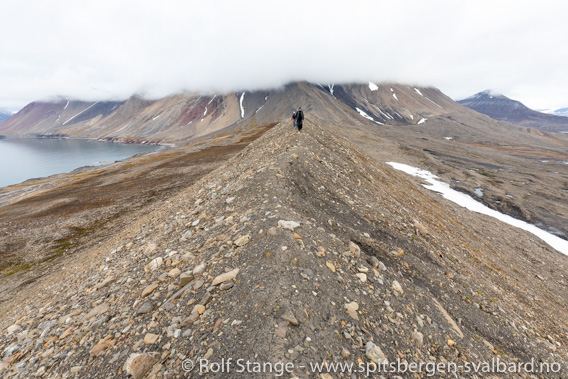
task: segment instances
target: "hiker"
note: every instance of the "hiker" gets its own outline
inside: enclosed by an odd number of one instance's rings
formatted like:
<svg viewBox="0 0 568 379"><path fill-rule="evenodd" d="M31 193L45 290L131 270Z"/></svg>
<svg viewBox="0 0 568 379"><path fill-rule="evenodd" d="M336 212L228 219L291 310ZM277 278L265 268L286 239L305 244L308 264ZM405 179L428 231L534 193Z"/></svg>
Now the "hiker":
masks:
<svg viewBox="0 0 568 379"><path fill-rule="evenodd" d="M297 127L297 123L296 119L297 115L295 111L294 110L292 117L294 127Z"/></svg>
<svg viewBox="0 0 568 379"><path fill-rule="evenodd" d="M296 115L296 121L298 129L298 131L301 131L303 125L303 121L304 117L301 107L299 107L297 112Z"/></svg>

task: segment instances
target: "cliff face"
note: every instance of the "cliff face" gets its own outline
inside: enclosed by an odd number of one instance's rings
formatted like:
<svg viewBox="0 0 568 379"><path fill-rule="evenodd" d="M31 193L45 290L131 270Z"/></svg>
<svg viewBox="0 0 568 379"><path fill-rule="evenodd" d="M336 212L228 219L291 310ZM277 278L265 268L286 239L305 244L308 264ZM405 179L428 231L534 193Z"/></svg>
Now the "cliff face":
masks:
<svg viewBox="0 0 568 379"><path fill-rule="evenodd" d="M72 375L110 377L128 373L136 377L182 377L190 359L196 367L186 376L227 377L232 375L199 364L199 359L220 363L223 358L264 363L292 363L288 376L329 378L312 370L311 363L341 363L430 362L481 363L498 357L506 362L557 362L566 370L567 357L566 257L523 232L483 216L460 210L421 186L420 182L393 171L365 148L358 147L342 137L341 127L308 118L301 134L287 122L280 123L218 168L147 214L131 220L101 244L63 258L58 268L3 301L0 346L4 354L0 369L4 376L28 377L35 374L58 376ZM386 143L374 145L374 150L388 147ZM352 375L331 373L332 377ZM258 377L274 377L272 372Z"/></svg>

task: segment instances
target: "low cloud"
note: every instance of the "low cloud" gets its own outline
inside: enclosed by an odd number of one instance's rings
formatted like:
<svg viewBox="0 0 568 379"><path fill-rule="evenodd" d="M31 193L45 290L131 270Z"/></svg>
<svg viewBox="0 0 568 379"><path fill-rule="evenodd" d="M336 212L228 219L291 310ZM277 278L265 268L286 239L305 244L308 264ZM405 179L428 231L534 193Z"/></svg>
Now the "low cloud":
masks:
<svg viewBox="0 0 568 379"><path fill-rule="evenodd" d="M294 80L306 80L322 83L362 81L397 81L411 84L435 86L458 100L488 88L518 99L535 108L568 106L568 72L564 69L568 54L563 41L568 32L564 16L568 8L562 1L527 4L511 1L490 2L420 1L287 1L278 3L262 1L109 1L85 2L22 0L10 0L3 6L0 32L4 39L0 64L0 109L14 109L34 100L60 96L90 100L127 98L134 93L143 93L149 97L159 97L184 90L220 92L276 87Z"/></svg>

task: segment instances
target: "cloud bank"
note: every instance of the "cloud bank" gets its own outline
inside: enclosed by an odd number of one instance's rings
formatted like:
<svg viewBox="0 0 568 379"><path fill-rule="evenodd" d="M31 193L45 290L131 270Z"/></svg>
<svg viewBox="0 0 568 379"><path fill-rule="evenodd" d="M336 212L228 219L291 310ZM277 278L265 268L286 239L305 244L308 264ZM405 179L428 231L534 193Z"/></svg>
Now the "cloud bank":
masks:
<svg viewBox="0 0 568 379"><path fill-rule="evenodd" d="M537 108L568 106L568 51L563 43L568 30L564 17L568 12L568 4L561 1L521 2L504 0L467 2L445 1L279 1L192 1L100 0L96 1L36 0L8 0L3 2L0 29L3 41L0 47L0 109L14 110L34 100L60 96L89 100L124 99L135 93L158 97L185 90L204 91L228 91L276 87L293 80L305 80L322 83L365 81L396 81L410 84L435 86L457 100L489 88Z"/></svg>

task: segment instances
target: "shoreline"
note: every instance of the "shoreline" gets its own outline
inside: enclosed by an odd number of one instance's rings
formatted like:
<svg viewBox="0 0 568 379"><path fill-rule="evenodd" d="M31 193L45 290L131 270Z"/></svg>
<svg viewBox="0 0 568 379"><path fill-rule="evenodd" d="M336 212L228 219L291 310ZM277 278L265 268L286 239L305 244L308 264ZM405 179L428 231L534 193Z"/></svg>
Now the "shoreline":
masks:
<svg viewBox="0 0 568 379"><path fill-rule="evenodd" d="M2 192L14 190L9 187L26 186L33 186L41 183L47 180L56 180L58 176L67 175L80 174L80 171L89 170L93 171L102 167L107 167L113 164L118 164L130 159L141 156L169 150L175 147L175 144L157 144L152 146L158 146L157 150L146 152L140 152L122 159L111 161L99 161L102 163L95 165L84 165L71 169L73 170L56 173L49 175L29 178L17 183L9 184L4 186L0 186L0 205L3 205L2 198ZM96 138L65 138L63 139L75 140L92 141L106 143L121 143L117 142L102 141ZM22 138L18 137L16 138L7 138L12 140L19 139L56 139L54 138L43 138L27 137ZM143 146L151 146L149 145L139 144ZM128 143L122 143L120 144L128 145Z"/></svg>
<svg viewBox="0 0 568 379"><path fill-rule="evenodd" d="M81 140L102 142L123 144L127 145L131 144L140 145L163 146L173 147L178 146L174 143L161 142L144 140L126 139L122 139L115 137L71 137L67 135L63 134L61 135L42 135L24 136L20 136L0 135L0 139L10 140L21 139L34 139L57 140Z"/></svg>

